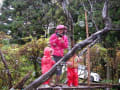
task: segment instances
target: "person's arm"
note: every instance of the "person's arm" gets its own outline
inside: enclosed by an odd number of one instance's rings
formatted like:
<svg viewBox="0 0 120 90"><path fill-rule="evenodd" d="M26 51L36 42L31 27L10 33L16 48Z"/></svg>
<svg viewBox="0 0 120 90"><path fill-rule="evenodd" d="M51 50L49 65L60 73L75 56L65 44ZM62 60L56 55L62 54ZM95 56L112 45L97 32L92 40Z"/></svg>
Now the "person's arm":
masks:
<svg viewBox="0 0 120 90"><path fill-rule="evenodd" d="M41 60L41 68L42 74L45 73L44 64L45 66L44 59L43 57Z"/></svg>
<svg viewBox="0 0 120 90"><path fill-rule="evenodd" d="M72 67L73 64L71 63L73 62L67 61L66 63L67 67Z"/></svg>
<svg viewBox="0 0 120 90"><path fill-rule="evenodd" d="M52 59L53 57L51 55L51 64L54 65L55 63L56 62Z"/></svg>
<svg viewBox="0 0 120 90"><path fill-rule="evenodd" d="M64 38L59 39L59 44L63 49L68 48L68 40L67 36L64 36Z"/></svg>
<svg viewBox="0 0 120 90"><path fill-rule="evenodd" d="M78 64L79 63L83 61L83 58L80 56L79 58L77 55L78 60Z"/></svg>
<svg viewBox="0 0 120 90"><path fill-rule="evenodd" d="M44 56L41 60L41 66L43 67L45 64Z"/></svg>
<svg viewBox="0 0 120 90"><path fill-rule="evenodd" d="M53 47L57 45L56 41L57 41L56 35L54 34L52 34L50 38L50 45L53 46Z"/></svg>
<svg viewBox="0 0 120 90"><path fill-rule="evenodd" d="M76 55L74 59L74 68L78 68L78 65L82 60Z"/></svg>

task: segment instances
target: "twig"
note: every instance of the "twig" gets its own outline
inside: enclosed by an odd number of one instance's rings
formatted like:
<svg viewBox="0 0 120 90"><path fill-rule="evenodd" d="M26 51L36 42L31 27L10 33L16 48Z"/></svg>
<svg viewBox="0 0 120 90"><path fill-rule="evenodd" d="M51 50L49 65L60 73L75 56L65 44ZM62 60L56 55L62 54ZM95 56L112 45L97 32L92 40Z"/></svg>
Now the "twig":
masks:
<svg viewBox="0 0 120 90"><path fill-rule="evenodd" d="M14 86L12 87L15 89L22 89L24 84L25 84L25 82L29 79L32 72L33 71L31 71L27 73L25 77L24 77Z"/></svg>
<svg viewBox="0 0 120 90"><path fill-rule="evenodd" d="M90 0L87 1L89 2L91 9L90 11L91 19L96 28L96 31L99 31L98 27L94 19L93 18L93 5Z"/></svg>

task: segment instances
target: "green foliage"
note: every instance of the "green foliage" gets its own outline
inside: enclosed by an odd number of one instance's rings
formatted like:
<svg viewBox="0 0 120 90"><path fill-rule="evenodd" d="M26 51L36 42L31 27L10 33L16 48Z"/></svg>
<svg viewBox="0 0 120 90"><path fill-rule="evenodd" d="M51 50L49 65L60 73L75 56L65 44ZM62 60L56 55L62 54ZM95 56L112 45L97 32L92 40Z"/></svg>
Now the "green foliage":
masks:
<svg viewBox="0 0 120 90"><path fill-rule="evenodd" d="M103 73L107 72L103 69L105 64L107 63L109 59L108 58L108 54L107 56L108 52L107 54L107 49L103 47L99 44L94 45L91 49L90 47L90 55L91 67L91 71L99 73L99 74L101 77L102 79L104 77Z"/></svg>
<svg viewBox="0 0 120 90"><path fill-rule="evenodd" d="M42 24L46 24L42 22L43 15L46 13L42 12L43 9L41 8L40 10L39 7L42 7L42 3L40 2L38 1L40 0L34 1L30 1L29 3L29 0L28 1L20 0L15 0L11 1L11 2L6 0L3 6L2 17L4 17L0 19L3 21L7 21L5 22L9 24L8 25L7 31L9 27L9 29L13 32L11 34L14 40L18 40L25 37L29 35L35 36L39 36L39 35L44 33L42 28L45 28L41 26L45 26ZM7 20L10 16L13 20L14 21L9 21ZM11 10L10 7L10 5L13 9L14 7L14 10ZM4 32L6 28L3 28L3 30ZM9 9L4 9L7 8ZM33 5L34 4L36 5Z"/></svg>
<svg viewBox="0 0 120 90"><path fill-rule="evenodd" d="M13 32L11 34L14 39L14 40L17 44L21 38L27 37L30 35L32 35L34 37L38 37L44 34L45 33L44 30L46 30L45 25L49 25L49 23L53 22L55 26L58 24L63 24L67 25L67 17L64 13L59 3L53 3L49 0L50 1L40 0L31 0L33 1L27 0L28 1L20 0L5 0L4 5L3 3L2 14L0 19L3 23L4 22L8 23L8 25L0 25L2 29L2 31L6 31L6 33L9 29ZM84 2L86 9L90 10L90 6L87 0L80 0L82 1L74 0L69 0L69 4L67 7L72 16L74 24L75 24L74 28L75 34L75 40L77 40L81 38L83 39L86 37L85 32L85 25L84 27L80 27L79 25L79 21L83 21L85 20L84 9L82 5ZM98 27L100 29L104 27L104 24L101 16L101 12L103 7L104 1L93 1L95 0L91 1L93 4L93 18L96 22L96 24ZM120 23L119 20L119 12L120 12L118 0L115 1L111 0L110 0L109 5L110 10L109 11L109 15L111 18L113 22L114 25L115 23L118 27ZM89 33L90 35L96 31L94 27L94 26L90 28L89 29ZM88 22L91 22L91 17L89 13L88 14ZM10 16L13 20L14 21L9 21L7 20ZM15 8L12 10L9 8L11 7ZM116 14L112 14L115 10ZM81 34L77 34L76 32L80 33ZM100 3L102 4L99 4Z"/></svg>
<svg viewBox="0 0 120 90"><path fill-rule="evenodd" d="M9 40L8 39L4 39L3 41L2 39L2 44L7 45L9 44Z"/></svg>
<svg viewBox="0 0 120 90"><path fill-rule="evenodd" d="M104 80L102 81L100 82L102 83L112 83L112 80Z"/></svg>
<svg viewBox="0 0 120 90"><path fill-rule="evenodd" d="M37 40L40 37L45 37L44 34L50 23L53 22L54 26L58 24L64 24L68 26L69 26L67 17L64 13L59 3L53 3L49 0L5 0L5 1L2 8L2 15L0 15L0 31L4 31L6 33L0 32L0 48L1 48L3 52L11 73L12 73L12 77L14 77L13 84L16 84L29 70L33 70L33 74L39 73L39 75L41 74L40 69L40 67L36 62L37 57L42 57L44 48L48 45L48 39L44 39L44 38ZM111 72L112 77L116 80L117 80L120 74L120 50L119 52L120 44L120 36L118 32L112 31L111 32L101 37L101 42L99 42L103 45L96 45L90 50L91 54L91 63L92 65L91 69L96 72L98 72L103 79L106 78L106 65L109 65ZM86 9L90 10L90 6L88 2L88 0L69 0L69 4L67 8L71 14L73 19L75 42L82 40L86 38L86 35L85 24L82 28L80 25L80 21L85 21L84 9L82 5L84 2ZM120 10L120 4L119 0L109 0L109 15L111 19L113 27L114 28L118 28L120 25L120 20L119 16ZM94 0L90 2L94 3L93 4L93 18L96 22L97 27L101 30L104 26L103 20L101 16L101 11L103 7L104 0ZM2 62L0 58L0 87L3 86L0 89L4 90L8 90L8 78ZM91 27L89 27L89 35L97 31L94 25ZM5 40L8 39L12 42L17 43L23 45L20 46L16 44L10 44L8 43L10 42ZM88 23L92 22L90 14L88 12ZM34 77L31 77L27 84L35 79L34 78ZM5 34L9 31L10 29L11 31L10 36ZM50 29L50 34L52 34L54 30ZM8 18L12 18L12 21L8 20ZM111 83L111 81L104 81L102 82L107 82ZM10 9L10 7L14 8L15 9ZM64 52L67 53L67 50ZM62 82L64 82L64 78ZM63 77L65 78L64 74ZM35 67L37 66L38 68Z"/></svg>
<svg viewBox="0 0 120 90"><path fill-rule="evenodd" d="M25 44L26 45L19 46L16 44L11 45L7 46L9 45L5 45L2 47L2 51L4 54L4 56L7 62L7 64L9 67L9 69L12 75L12 77L14 77L13 81L12 82L14 86L19 81L30 71L36 72L35 71L33 61L30 60L30 56L38 57L42 57L43 56L43 52L44 48L48 45L48 39L44 39L44 37L42 40L42 38L38 40L36 40L32 38L32 41ZM0 68L0 87L2 84L2 88L1 86L0 89L3 89L1 90L8 88L3 86L7 86L8 85L8 81L7 83L8 79L7 74L4 68L4 64L2 62L0 58L0 65L1 63ZM27 82L25 85L29 83L35 79L33 73L31 77ZM40 76L41 73L40 66L38 66L37 73L38 71Z"/></svg>
<svg viewBox="0 0 120 90"><path fill-rule="evenodd" d="M74 37L75 41L82 40L86 38L86 36L85 29L81 27L77 24L74 29L75 29L74 32Z"/></svg>
<svg viewBox="0 0 120 90"><path fill-rule="evenodd" d="M27 43L20 48L19 51L20 56L21 55L25 55L29 57L30 56L38 57L39 55L41 57L43 55L43 51L45 47L46 47L48 43L47 44L48 40L46 39L40 38L42 39L36 40L32 40L32 41Z"/></svg>
<svg viewBox="0 0 120 90"><path fill-rule="evenodd" d="M41 74L40 70L41 72L40 68L41 66L40 65L38 66L37 62L37 58L40 57L44 56L43 55L43 52L44 48L49 44L47 42L49 41L46 39L42 38L38 40L34 39L32 39L32 41L27 43L20 48L19 50L19 54L23 56L24 54L26 56L29 61L32 61L30 62L34 65L35 75L36 73L35 77L37 77Z"/></svg>

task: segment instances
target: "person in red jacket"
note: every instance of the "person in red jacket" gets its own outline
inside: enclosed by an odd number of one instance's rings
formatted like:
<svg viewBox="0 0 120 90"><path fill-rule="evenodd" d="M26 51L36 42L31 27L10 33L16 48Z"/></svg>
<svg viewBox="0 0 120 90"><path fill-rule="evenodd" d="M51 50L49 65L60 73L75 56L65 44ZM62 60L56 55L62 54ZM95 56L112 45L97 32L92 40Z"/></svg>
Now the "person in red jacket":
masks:
<svg viewBox="0 0 120 90"><path fill-rule="evenodd" d="M42 74L43 74L49 71L51 68L55 63L54 59L53 61L52 58L53 49L49 47L46 47L44 50L44 56L42 57L41 64ZM42 84L49 85L50 83L50 79L46 81Z"/></svg>
<svg viewBox="0 0 120 90"><path fill-rule="evenodd" d="M55 62L57 62L62 58L64 54L64 50L68 48L68 38L65 34L66 30L67 32L67 27L63 25L58 25L56 28L55 34L54 32L50 37L50 45L53 50L54 50L53 57ZM60 66L57 66L56 75L56 84L59 84L60 78L61 72L62 74L62 65L58 65Z"/></svg>
<svg viewBox="0 0 120 90"><path fill-rule="evenodd" d="M66 65L67 63L67 77L68 81L67 82L68 86L78 86L78 64L81 60L81 57L79 60L79 57L75 54L67 61Z"/></svg>

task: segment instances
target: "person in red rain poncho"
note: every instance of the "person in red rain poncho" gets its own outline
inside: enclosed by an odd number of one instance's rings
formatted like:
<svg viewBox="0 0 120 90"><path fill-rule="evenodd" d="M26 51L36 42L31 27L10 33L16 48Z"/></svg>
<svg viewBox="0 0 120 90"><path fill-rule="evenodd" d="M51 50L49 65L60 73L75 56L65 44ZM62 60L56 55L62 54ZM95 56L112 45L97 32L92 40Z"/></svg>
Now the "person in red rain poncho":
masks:
<svg viewBox="0 0 120 90"><path fill-rule="evenodd" d="M67 31L67 27L63 25L58 25L56 28L55 33L54 33L50 36L50 40L49 40L51 48L54 50L53 57L54 61L57 62L64 56L64 50L68 48L68 38L65 34ZM56 84L60 84L60 76L62 73L62 65L58 65L56 71L56 81L55 79L56 83Z"/></svg>
<svg viewBox="0 0 120 90"><path fill-rule="evenodd" d="M81 58L80 60L76 54L75 54L67 61L66 65L67 63L67 75L68 83L67 81L68 86L78 86L78 64L81 60Z"/></svg>
<svg viewBox="0 0 120 90"><path fill-rule="evenodd" d="M53 61L52 58L53 49L49 47L46 47L44 50L44 56L42 58L41 62L42 74L43 74L49 71L51 68L55 63L54 59ZM43 83L43 84L48 85L50 84L50 80L48 80Z"/></svg>

